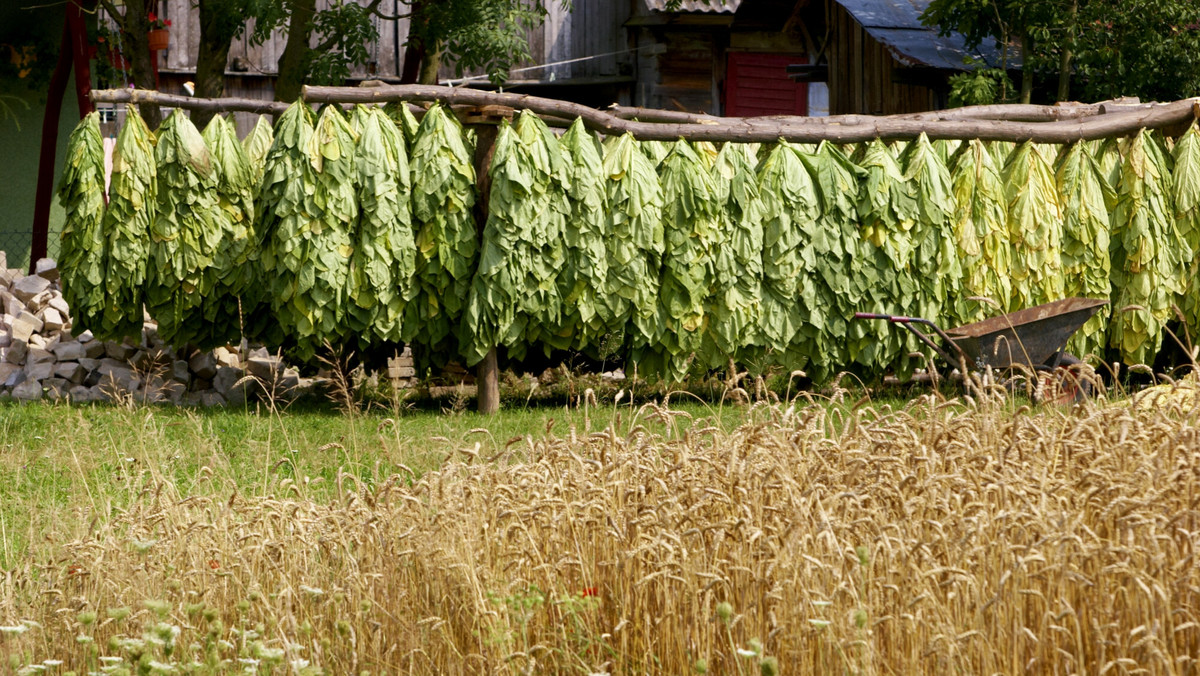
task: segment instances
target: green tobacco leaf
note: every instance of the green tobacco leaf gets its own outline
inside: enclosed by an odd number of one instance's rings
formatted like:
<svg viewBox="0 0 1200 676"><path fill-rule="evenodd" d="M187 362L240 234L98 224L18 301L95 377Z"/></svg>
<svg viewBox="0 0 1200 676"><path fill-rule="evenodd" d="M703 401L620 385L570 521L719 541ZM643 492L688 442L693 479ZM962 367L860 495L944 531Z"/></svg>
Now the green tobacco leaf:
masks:
<svg viewBox="0 0 1200 676"><path fill-rule="evenodd" d="M1187 282L1178 303L1185 319L1191 344L1200 344L1200 132L1195 124L1177 141L1173 152L1174 166L1172 174L1172 193L1175 209L1175 216L1180 237L1185 241L1192 254L1188 262Z"/></svg>
<svg viewBox="0 0 1200 676"><path fill-rule="evenodd" d="M1012 293L1011 310L1018 310L1062 299L1065 293L1061 253L1063 230L1063 213L1052 167L1033 143L1027 142L1018 146L1010 155L1001 175L1005 188L1009 236L1013 246L1012 272L1011 277Z"/></svg>
<svg viewBox="0 0 1200 676"><path fill-rule="evenodd" d="M1110 217L1107 205L1113 201L1110 189L1087 144L1075 143L1058 155L1056 182L1064 213L1062 248L1061 258L1064 272L1064 296L1109 299L1111 291L1110 238ZM1106 306L1087 321L1068 343L1067 350L1078 357L1094 356L1096 361L1103 361L1110 308Z"/></svg>
<svg viewBox="0 0 1200 676"><path fill-rule="evenodd" d="M403 336L402 321L408 303L414 295L415 250L410 203L410 174L405 144L399 129L380 109L358 106L353 119L358 137L355 155L356 187L361 217L353 234L354 250L350 273L348 324L363 348L376 341L400 342Z"/></svg>
<svg viewBox="0 0 1200 676"><path fill-rule="evenodd" d="M1163 327L1173 316L1172 306L1177 296L1184 290L1192 254L1177 225L1172 197L1171 156L1165 152L1158 137L1150 131L1143 130L1128 142L1120 169L1116 206L1112 213L1111 260L1115 301L1108 345L1119 350L1122 360L1129 365L1151 363L1161 347Z"/></svg>
<svg viewBox="0 0 1200 676"><path fill-rule="evenodd" d="M808 233L819 217L820 207L816 185L801 160L800 152L791 144L781 141L766 157L759 170L759 183L763 213L763 333L777 360L797 369L805 368L811 359L821 357L813 344L812 329L824 319L812 274L814 263L806 260L805 251L809 248Z"/></svg>
<svg viewBox="0 0 1200 676"><path fill-rule="evenodd" d="M877 140L858 148L854 157L856 163L865 173L857 205L859 233L866 245L862 252L862 265L870 267L870 276L878 288L858 306L857 311L901 315L917 314L919 284L913 273L915 246L913 236L920 214L915 184L908 183L894 154L883 142ZM862 361L876 364L880 374L890 366L898 377L907 378L919 364L908 355L920 347L908 331L899 331L886 323L861 321L859 330L863 331Z"/></svg>
<svg viewBox="0 0 1200 676"><path fill-rule="evenodd" d="M103 225L105 206L105 175L103 142L99 125L98 113L92 112L79 122L69 138L58 195L66 216L62 232L59 258L63 295L72 313L72 332L76 335L86 330L101 331L105 302L105 271L108 265Z"/></svg>
<svg viewBox="0 0 1200 676"><path fill-rule="evenodd" d="M664 234L662 220L662 193L654 167L630 134L609 138L602 167L608 209L605 246L608 262L608 275L598 309L613 336L628 336L635 362L640 352L659 340L663 327L658 300L662 256L664 249Z"/></svg>
<svg viewBox="0 0 1200 676"><path fill-rule="evenodd" d="M203 347L213 347L212 325L203 317L202 302L217 296L219 276L213 260L221 246L225 228L221 224L228 213L221 208L215 165L201 134L181 110L176 109L163 123L159 130L155 156L157 169L157 204L150 230L149 258L145 288L145 302L148 311L158 324L158 335L169 345L182 347L191 344L199 344Z"/></svg>
<svg viewBox="0 0 1200 676"><path fill-rule="evenodd" d="M717 240L713 256L713 286L706 304L708 328L704 350L705 361L711 368L724 367L729 359L753 360L759 357L768 343L762 329L763 239L763 211L755 168L757 160L751 145L727 143L715 157L711 171L717 206Z"/></svg>
<svg viewBox="0 0 1200 676"><path fill-rule="evenodd" d="M858 221L859 187L866 174L832 144L823 141L813 153L802 153L801 158L816 185L820 208L819 217L815 222L800 225L808 229L808 244L804 253L817 303L810 311L810 325L800 331L809 338L813 352L809 359L808 374L815 382L824 382L855 363L868 368L878 367L875 335L879 327L851 320L854 312L865 306L876 307L886 301L886 292L868 259L871 247L859 236Z"/></svg>
<svg viewBox="0 0 1200 676"><path fill-rule="evenodd" d="M397 126L401 132L407 148L412 149L419 127L419 122L412 111L408 102L398 101L389 103L384 106L383 111Z"/></svg>
<svg viewBox="0 0 1200 676"><path fill-rule="evenodd" d="M1010 311L1011 282L1013 250L1008 225L1004 187L993 155L982 141L972 139L961 148L951 167L952 182L958 208L955 215L954 231L963 267L963 296L984 298L996 303L967 304L967 313L961 319L968 323Z"/></svg>
<svg viewBox="0 0 1200 676"><path fill-rule="evenodd" d="M954 233L955 214L958 208L949 171L930 141L922 134L918 139L909 143L899 158L906 180L913 184L918 196L918 216L913 233L915 249L912 273L919 285L917 305L918 316L932 320L944 326L953 326L974 312L974 304L964 302L962 294L963 270Z"/></svg>
<svg viewBox="0 0 1200 676"><path fill-rule="evenodd" d="M564 229L569 209L566 196L570 181L558 141L541 120L528 111L522 113L516 126L501 125L489 169L491 184L488 219L483 233L483 247L464 319L461 341L468 366L479 362L491 348L504 345L510 358L522 359L529 347L541 342L550 347L561 323L560 273L565 264Z"/></svg>
<svg viewBox="0 0 1200 676"><path fill-rule="evenodd" d="M108 208L105 213L103 225L108 264L105 280L106 304L99 330L92 329L98 339L118 341L124 338L140 338L144 323L143 303L150 243L150 229L157 206L157 187L153 136L133 105L129 106L125 123L117 139L113 154Z"/></svg>
<svg viewBox="0 0 1200 676"><path fill-rule="evenodd" d="M267 155L272 147L274 134L269 117L265 115L260 115L257 120L253 129L241 142L256 186L262 178Z"/></svg>
<svg viewBox="0 0 1200 676"><path fill-rule="evenodd" d="M468 298L479 252L476 224L473 213L475 201L475 175L472 156L458 122L435 105L422 118L410 157L412 176L412 206L416 224L416 297L407 307L404 323L405 339L414 341L427 350L435 362L442 363L457 356L454 335Z"/></svg>
<svg viewBox="0 0 1200 676"><path fill-rule="evenodd" d="M607 329L599 308L608 274L608 264L605 242L606 207L602 169L601 149L594 135L587 131L581 120L577 119L559 140L569 178L568 201L570 213L564 226L564 241L566 248L566 262L559 277L560 294L563 304L561 339L570 338L570 344L564 347L587 352L601 358Z"/></svg>
<svg viewBox="0 0 1200 676"><path fill-rule="evenodd" d="M701 347L708 325L706 309L715 281L714 259L723 233L719 229L719 215L723 205L705 160L685 141L678 141L659 165L659 177L663 195L662 219L664 230L664 254L662 260L659 300L663 329L659 339L644 351L640 365L660 371L665 378L681 381L686 377L688 364Z"/></svg>
<svg viewBox="0 0 1200 676"><path fill-rule="evenodd" d="M256 276L261 242L257 229L254 197L258 184L256 172L245 150L237 141L233 124L220 116L214 116L202 134L210 153L214 166L220 210L214 220L221 229L221 240L213 254L213 267L217 278L214 294L202 302L204 317L209 324L207 344L222 345L238 341L245 332L242 328L266 315L262 281Z"/></svg>
<svg viewBox="0 0 1200 676"><path fill-rule="evenodd" d="M314 127L306 104L293 104L279 120L272 149L268 155L260 197L264 245L260 259L264 278L268 282L272 312L283 335L301 359L309 359L326 343L336 346L346 342L349 332L346 316L348 303L350 261L354 249L350 233L359 217L355 189L354 134L340 111L334 106L326 106Z"/></svg>

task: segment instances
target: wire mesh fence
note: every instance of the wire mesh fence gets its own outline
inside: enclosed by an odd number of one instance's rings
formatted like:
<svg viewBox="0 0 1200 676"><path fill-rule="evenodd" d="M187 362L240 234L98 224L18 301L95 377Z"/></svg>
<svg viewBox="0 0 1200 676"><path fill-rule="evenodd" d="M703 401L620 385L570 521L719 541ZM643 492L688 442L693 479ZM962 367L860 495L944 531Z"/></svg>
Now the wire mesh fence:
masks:
<svg viewBox="0 0 1200 676"><path fill-rule="evenodd" d="M30 269L30 255L33 238L32 229L28 228L21 230L0 231L0 252L4 252L8 268ZM58 259L61 227L52 225L47 238L47 256L53 259Z"/></svg>

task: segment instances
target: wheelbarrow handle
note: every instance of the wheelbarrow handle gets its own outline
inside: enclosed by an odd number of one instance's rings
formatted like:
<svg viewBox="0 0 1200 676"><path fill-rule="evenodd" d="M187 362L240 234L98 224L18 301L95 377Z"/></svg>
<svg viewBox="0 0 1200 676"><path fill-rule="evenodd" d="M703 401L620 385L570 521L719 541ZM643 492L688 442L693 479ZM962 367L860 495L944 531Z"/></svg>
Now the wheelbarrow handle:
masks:
<svg viewBox="0 0 1200 676"><path fill-rule="evenodd" d="M933 350L947 362L956 365L965 372L967 368L973 365L973 361L969 358L958 344L943 330L932 321L924 318L860 312L856 312L853 319L883 320L902 325L924 344ZM928 326L933 332L945 341L947 348L937 345L928 335L917 328L913 324L920 324Z"/></svg>
<svg viewBox="0 0 1200 676"><path fill-rule="evenodd" d="M903 316L896 316L884 314L856 312L853 317L855 319L880 320L884 320L900 324L907 324L915 322L920 323L925 323L928 321L918 318Z"/></svg>

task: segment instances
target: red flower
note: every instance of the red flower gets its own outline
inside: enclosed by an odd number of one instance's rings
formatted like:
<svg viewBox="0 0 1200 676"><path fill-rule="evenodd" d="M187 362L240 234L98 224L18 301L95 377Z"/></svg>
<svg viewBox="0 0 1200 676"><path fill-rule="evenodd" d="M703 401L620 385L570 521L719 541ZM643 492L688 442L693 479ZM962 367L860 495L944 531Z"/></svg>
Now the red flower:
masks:
<svg viewBox="0 0 1200 676"><path fill-rule="evenodd" d="M213 570L217 570L220 566L219 562L213 558L208 561L209 568Z"/></svg>
<svg viewBox="0 0 1200 676"><path fill-rule="evenodd" d="M148 15L148 19L150 23L156 23L157 21L157 17L155 12L150 12Z"/></svg>
<svg viewBox="0 0 1200 676"><path fill-rule="evenodd" d="M594 586L590 587L587 587L582 590L581 595L583 598L594 597L598 597L598 588Z"/></svg>
<svg viewBox="0 0 1200 676"><path fill-rule="evenodd" d="M172 23L170 19L167 19L165 22L165 26L169 27L172 26Z"/></svg>

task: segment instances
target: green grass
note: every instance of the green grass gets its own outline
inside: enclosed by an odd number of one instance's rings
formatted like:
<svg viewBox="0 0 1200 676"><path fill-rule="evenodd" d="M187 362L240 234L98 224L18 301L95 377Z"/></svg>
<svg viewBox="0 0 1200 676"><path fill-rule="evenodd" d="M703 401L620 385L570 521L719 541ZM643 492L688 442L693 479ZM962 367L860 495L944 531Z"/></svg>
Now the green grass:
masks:
<svg viewBox="0 0 1200 676"><path fill-rule="evenodd" d="M189 409L164 406L33 404L0 404L0 536L0 567L11 567L16 560L37 552L39 543L86 537L90 520L104 521L149 490L180 499L199 497L227 500L233 495L262 496L283 494L288 480L305 486L306 494L321 500L337 494L339 476L349 473L368 486L376 486L394 476L410 482L451 459L501 463L520 458L531 438L581 436L610 428L623 436L640 425L650 432L677 438L693 426L732 429L754 418L778 413L755 407L702 402L688 393L671 397L668 414L624 400L602 402L585 408L508 404L498 416L482 416L470 410L444 411L374 405L364 412L344 413L328 402L314 401L279 409L255 402L241 408ZM908 402L893 396L858 400L852 393L834 407L846 412L861 406L901 408Z"/></svg>
<svg viewBox="0 0 1200 676"><path fill-rule="evenodd" d="M191 410L168 407L73 406L52 404L0 405L0 533L0 567L7 567L37 549L38 542L86 536L87 521L121 510L143 491L163 491L180 499L197 496L227 499L231 496L280 494L284 479L309 484L308 492L318 498L335 493L339 474L350 473L371 486L397 474L409 482L449 460L476 455L480 461L502 461L519 456L529 437L582 435L603 430L612 424L621 434L640 424L652 431L680 434L697 422L729 429L745 421L747 408L672 401L670 420L628 405L593 408L511 408L494 417L475 413L401 410L345 414L328 405L310 404L277 411L255 403L244 409Z"/></svg>

